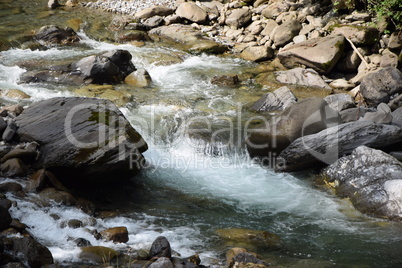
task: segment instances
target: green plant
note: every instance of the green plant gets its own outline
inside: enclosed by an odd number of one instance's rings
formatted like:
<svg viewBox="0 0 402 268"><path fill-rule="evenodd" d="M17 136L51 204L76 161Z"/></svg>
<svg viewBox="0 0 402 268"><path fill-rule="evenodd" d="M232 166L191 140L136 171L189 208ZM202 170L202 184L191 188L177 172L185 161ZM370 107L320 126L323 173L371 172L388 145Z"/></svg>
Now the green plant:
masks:
<svg viewBox="0 0 402 268"><path fill-rule="evenodd" d="M400 0L362 0L363 1L367 1L367 6L368 10L375 14L376 14L377 17L386 17L390 19L390 20L394 25L396 29L402 29L402 1Z"/></svg>

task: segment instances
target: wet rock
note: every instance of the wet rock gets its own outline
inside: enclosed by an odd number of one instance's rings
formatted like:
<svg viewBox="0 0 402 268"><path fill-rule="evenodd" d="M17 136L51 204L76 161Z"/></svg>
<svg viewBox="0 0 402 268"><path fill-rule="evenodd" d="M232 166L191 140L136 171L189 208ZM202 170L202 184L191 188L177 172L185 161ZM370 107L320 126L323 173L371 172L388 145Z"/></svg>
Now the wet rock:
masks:
<svg viewBox="0 0 402 268"><path fill-rule="evenodd" d="M88 247L83 247L81 248L82 252L79 254L79 258L83 260L93 262L99 264L103 264L108 262L113 259L118 255L117 251L114 250L110 248L99 246L90 246Z"/></svg>
<svg viewBox="0 0 402 268"><path fill-rule="evenodd" d="M152 7L146 8L136 13L134 17L137 19L141 20L150 18L154 16L166 16L170 15L174 13L174 9L168 7L162 6L156 6Z"/></svg>
<svg viewBox="0 0 402 268"><path fill-rule="evenodd" d="M62 191L59 191L53 188L46 188L40 192L39 195L42 198L46 199L45 201L46 203L46 200L51 200L55 202L56 203L61 204L67 206L74 206L77 202L75 198L70 193Z"/></svg>
<svg viewBox="0 0 402 268"><path fill-rule="evenodd" d="M230 76L232 75L225 75L223 76L214 76L211 80L211 84L222 86L226 86L230 87L237 86L240 82L238 76L236 75Z"/></svg>
<svg viewBox="0 0 402 268"><path fill-rule="evenodd" d="M10 224L11 224L12 220L11 216L8 210L9 209L2 206L0 206L0 231L2 231L8 228L9 228Z"/></svg>
<svg viewBox="0 0 402 268"><path fill-rule="evenodd" d="M284 71L279 71L274 73L276 76L276 80L281 83L286 84L292 84L296 85L312 87L316 87L330 90L331 88L321 77L317 72L312 69L295 68L290 70Z"/></svg>
<svg viewBox="0 0 402 268"><path fill-rule="evenodd" d="M269 122L268 120L261 125L249 130L249 134L246 143L250 156L259 156L266 157L273 153L279 153L299 137L319 132L335 124L342 123L338 113L329 107L327 103L322 98L307 98L285 109L278 117L273 117Z"/></svg>
<svg viewBox="0 0 402 268"><path fill-rule="evenodd" d="M75 219L71 219L73 220L69 220L67 223L67 225L70 229L71 228L75 229L83 227L84 225L82 221Z"/></svg>
<svg viewBox="0 0 402 268"><path fill-rule="evenodd" d="M332 164L341 156L351 154L353 150L362 145L377 148L383 148L389 145L397 143L402 140L402 130L398 127L390 125L378 124L366 121L357 121L332 127L318 133L301 137L296 140L278 155L278 162L282 163L276 167L276 170L285 172L296 171L316 167L323 163L327 164Z"/></svg>
<svg viewBox="0 0 402 268"><path fill-rule="evenodd" d="M0 186L0 192L10 192L14 193L22 191L22 187L19 183L13 182L7 182L5 183L1 183Z"/></svg>
<svg viewBox="0 0 402 268"><path fill-rule="evenodd" d="M342 197L348 197L356 208L362 212L381 217L387 217L391 219L402 219L402 164L395 158L381 151L364 146L360 146L353 151L351 155L340 158L339 160L324 170L324 174L329 177L329 182L335 182L337 194Z"/></svg>
<svg viewBox="0 0 402 268"><path fill-rule="evenodd" d="M207 13L200 7L195 3L193 2L185 2L181 4L180 4L176 11L176 14L181 17L190 21L197 23L202 23L206 22L207 18Z"/></svg>
<svg viewBox="0 0 402 268"><path fill-rule="evenodd" d="M19 262L10 262L6 264L0 267L4 268L25 268L27 267L23 264Z"/></svg>
<svg viewBox="0 0 402 268"><path fill-rule="evenodd" d="M79 41L80 40L78 36L72 28L67 27L64 29L54 25L48 25L41 28L40 28L35 37L38 41L45 45L60 45L74 43Z"/></svg>
<svg viewBox="0 0 402 268"><path fill-rule="evenodd" d="M255 110L256 111L266 111L264 112L283 110L288 107L297 102L297 98L296 97L293 93L288 87L284 86L275 90L275 91L271 93L271 92L266 94L253 105L251 109Z"/></svg>
<svg viewBox="0 0 402 268"><path fill-rule="evenodd" d="M220 229L216 230L219 236L229 242L232 242L236 244L240 243L252 245L263 246L269 249L276 249L281 247L281 240L279 236L275 234L265 231L247 229L235 228L229 229Z"/></svg>
<svg viewBox="0 0 402 268"><path fill-rule="evenodd" d="M31 163L35 161L38 156L38 154L36 151L32 150L16 148L10 151L0 159L0 163L1 161L2 163L8 160L13 158L17 158L21 160L26 163Z"/></svg>
<svg viewBox="0 0 402 268"><path fill-rule="evenodd" d="M338 93L340 94L336 94L330 95L324 98L324 102L325 100L329 105L329 107L339 112L346 109L355 107L355 105L354 101L351 96L345 93Z"/></svg>
<svg viewBox="0 0 402 268"><path fill-rule="evenodd" d="M398 93L402 93L402 73L397 69L393 67L386 67L388 68L381 69L375 72L369 74L365 77L363 79L360 86L360 91L367 104L370 106L376 106L382 102L387 103L391 98L393 96Z"/></svg>
<svg viewBox="0 0 402 268"><path fill-rule="evenodd" d="M165 257L161 257L159 258L148 267L150 268L173 268L175 267L169 258Z"/></svg>
<svg viewBox="0 0 402 268"><path fill-rule="evenodd" d="M36 141L41 144L41 158L37 161L38 165L45 166L63 182L73 184L77 187L86 183L94 182L101 183L117 177L122 179L130 176L140 169L142 158L141 153L147 150L147 144L124 117L117 107L107 100L74 97L68 98L59 97L39 102L32 105L16 118L19 126L18 133L20 140L25 142ZM43 128L48 129L48 135L43 135ZM104 135L102 131L109 135Z"/></svg>
<svg viewBox="0 0 402 268"><path fill-rule="evenodd" d="M393 118L392 117L391 111L390 107L386 104L382 103L377 106L377 111L373 112L366 112L363 117L358 120L363 121L368 121L377 123L382 124L390 124Z"/></svg>
<svg viewBox="0 0 402 268"><path fill-rule="evenodd" d="M279 47L284 45L291 41L300 31L302 27L299 21L295 20L289 20L291 21L287 21L282 24L278 26L270 33L270 37L273 41L276 47Z"/></svg>
<svg viewBox="0 0 402 268"><path fill-rule="evenodd" d="M61 5L58 3L58 0L49 0L47 6L48 4L48 8L51 9L55 9Z"/></svg>
<svg viewBox="0 0 402 268"><path fill-rule="evenodd" d="M242 58L249 61L260 62L269 60L273 58L274 54L274 52L272 48L263 46L250 46L243 50L240 56Z"/></svg>
<svg viewBox="0 0 402 268"><path fill-rule="evenodd" d="M236 255L233 259L234 263L235 263L234 267L250 267L250 265L251 264L256 264L255 268L260 267L268 267L269 265L260 259L255 256L255 255L251 253L246 252L244 253L240 253ZM251 267L255 267L253 266L251 266Z"/></svg>
<svg viewBox="0 0 402 268"><path fill-rule="evenodd" d="M374 45L379 39L379 32L376 28L372 27L352 26L341 26L339 27L335 27L332 33L333 34L335 35L340 34L351 40L356 46L365 46Z"/></svg>
<svg viewBox="0 0 402 268"><path fill-rule="evenodd" d="M113 86L109 85L89 85L80 88L74 91L75 94L79 96L86 97L94 97L98 98L105 99L112 101L115 105L119 106L123 106L127 104L128 102L132 100L133 96L129 93L127 91L121 90L118 91L113 88Z"/></svg>
<svg viewBox="0 0 402 268"><path fill-rule="evenodd" d="M120 82L124 80L124 78L136 69L131 60L132 56L129 51L123 50L114 50L103 54L98 56L89 56L82 59L70 65L70 69L80 73L80 75L84 77L84 79L92 83L97 84L102 84L104 83L111 84Z"/></svg>
<svg viewBox="0 0 402 268"><path fill-rule="evenodd" d="M104 239L107 241L112 241L115 243L126 243L129 239L128 235L128 231L126 227L113 227L115 228L110 228L105 230L101 232L100 233L103 239Z"/></svg>
<svg viewBox="0 0 402 268"><path fill-rule="evenodd" d="M75 244L79 247L86 247L91 246L91 245L90 241L87 240L83 238L78 238L74 240Z"/></svg>
<svg viewBox="0 0 402 268"><path fill-rule="evenodd" d="M127 84L132 85L138 87L149 87L152 82L151 76L149 74L145 69L140 69L136 71L127 76L124 81Z"/></svg>
<svg viewBox="0 0 402 268"><path fill-rule="evenodd" d="M241 253L246 253L248 252L247 249L236 247L237 248L232 248L227 251L226 254L226 258L227 266L229 267L233 267L234 263L234 260L233 260L235 256Z"/></svg>
<svg viewBox="0 0 402 268"><path fill-rule="evenodd" d="M225 52L228 48L225 46L216 42L209 38L206 38L204 34L199 30L194 29L191 25L174 24L170 24L172 25L158 27L151 30L149 33L151 36L154 35L158 36L167 40L174 41L185 44L187 50L194 53L204 53L219 54Z"/></svg>
<svg viewBox="0 0 402 268"><path fill-rule="evenodd" d="M25 233L26 229L27 229L27 225L26 225L22 223L18 220L17 219L13 219L10 225L10 227L16 230L20 233Z"/></svg>
<svg viewBox="0 0 402 268"><path fill-rule="evenodd" d="M12 141L14 137L18 127L17 126L14 120L9 120L7 124L7 126L2 135L2 139L7 142L11 142Z"/></svg>
<svg viewBox="0 0 402 268"><path fill-rule="evenodd" d="M282 64L288 68L296 67L302 65L315 70L321 73L327 73L331 71L340 58L343 52L345 40L343 36L336 35L332 36L315 38L286 47L278 53L278 57Z"/></svg>
<svg viewBox="0 0 402 268"><path fill-rule="evenodd" d="M7 255L14 259L26 264L28 267L37 268L48 265L53 264L53 258L51 252L44 246L38 242L30 236L25 236L21 237L15 236L10 238L10 242L8 246Z"/></svg>
<svg viewBox="0 0 402 268"><path fill-rule="evenodd" d="M150 258L159 257L164 257L171 258L171 249L170 244L166 237L162 236L158 236L160 237L157 237L151 246L149 253Z"/></svg>
<svg viewBox="0 0 402 268"><path fill-rule="evenodd" d="M2 176L9 177L19 177L26 176L28 171L28 168L24 162L17 158L11 158L13 159L9 159L0 165L0 168Z"/></svg>
<svg viewBox="0 0 402 268"><path fill-rule="evenodd" d="M231 11L230 15L226 18L226 22L225 20L226 25L232 26L236 28L240 28L246 26L251 21L252 15L252 14L249 9L243 8L238 8L240 9L235 9Z"/></svg>
<svg viewBox="0 0 402 268"><path fill-rule="evenodd" d="M120 32L116 39L116 41L121 42L143 41L150 41L152 40L145 31L135 30L130 30L126 31Z"/></svg>

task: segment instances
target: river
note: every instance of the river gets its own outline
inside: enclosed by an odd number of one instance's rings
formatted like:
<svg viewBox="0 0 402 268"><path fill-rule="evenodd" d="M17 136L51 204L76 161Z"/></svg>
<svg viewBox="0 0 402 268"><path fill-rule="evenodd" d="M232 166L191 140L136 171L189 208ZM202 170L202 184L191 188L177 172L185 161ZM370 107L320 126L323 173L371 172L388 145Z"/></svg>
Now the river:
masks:
<svg viewBox="0 0 402 268"><path fill-rule="evenodd" d="M268 231L279 235L284 243L281 250L268 252L260 248L255 249L260 255L274 263L298 267L402 267L402 224L373 218L360 214L345 200L341 200L323 189L314 186L313 173L276 174L269 167L260 165L248 157L242 142L244 136L243 127L257 115L247 112L245 106L264 94L264 88L256 85L250 80L235 88L216 86L209 81L216 75L238 75L243 78L257 66L236 58L189 54L177 48L155 43L140 47L128 44L116 44L97 39L88 33L95 28L94 19L97 13L74 9L46 10L46 1L2 1L0 3L0 38L20 40L23 35L44 25L56 23L64 27L71 18L79 17L88 26L79 32L82 41L79 46L56 47L41 51L15 47L0 53L0 89L19 89L33 97L23 101L24 105L52 97L73 95L71 86L48 84L19 84L19 76L30 66L52 66L113 49L125 49L131 52L135 67L147 69L153 81L152 86L144 89L132 88L126 85L117 85L116 89L126 89L134 95L134 100L121 109L132 124L144 137L150 148L144 155L148 163L143 171L133 179L130 185L121 189L104 193L108 202L103 203L104 209L119 210L119 216L98 220L94 228L101 229L118 226L127 226L130 235L127 245L98 241L83 228L61 228L61 222L75 218L87 223L91 218L79 209L57 205L44 207L8 194L8 198L18 202L18 206L10 209L12 215L26 224L31 234L50 249L56 261L68 265L78 261L79 248L68 238L83 237L95 245L102 245L122 250L148 248L157 236L166 235L174 250L185 256L199 253L204 265L219 265L228 246L221 241L214 230L222 228L245 228ZM96 25L106 25L111 16L103 15ZM160 59L175 59L176 63L160 65ZM197 132L200 125L209 127L209 133ZM15 100L2 98L3 103L13 104Z"/></svg>

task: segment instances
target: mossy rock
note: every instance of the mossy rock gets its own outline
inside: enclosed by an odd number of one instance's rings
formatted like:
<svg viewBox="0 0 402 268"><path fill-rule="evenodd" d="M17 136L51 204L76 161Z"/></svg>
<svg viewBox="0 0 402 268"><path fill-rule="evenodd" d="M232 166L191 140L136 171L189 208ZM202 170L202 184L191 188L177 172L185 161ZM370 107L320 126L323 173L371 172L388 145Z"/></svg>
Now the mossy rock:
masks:
<svg viewBox="0 0 402 268"><path fill-rule="evenodd" d="M82 260L93 262L100 264L104 264L109 262L113 259L118 255L117 251L113 250L113 249L101 246L91 246L87 247L81 248L82 251L79 256Z"/></svg>
<svg viewBox="0 0 402 268"><path fill-rule="evenodd" d="M281 240L279 236L275 234L266 231L246 229L240 228L232 228L228 229L220 229L216 230L216 231L220 237L227 241L227 244L235 246L243 246L247 248L263 247L267 249L277 249L281 247Z"/></svg>
<svg viewBox="0 0 402 268"><path fill-rule="evenodd" d="M107 99L111 101L118 106L123 106L127 104L128 102L132 100L132 95L126 91L124 90L118 90L120 91L115 90L113 86L111 85L89 85L84 87L83 87L76 90L74 92L76 95L86 97L92 97L104 99Z"/></svg>

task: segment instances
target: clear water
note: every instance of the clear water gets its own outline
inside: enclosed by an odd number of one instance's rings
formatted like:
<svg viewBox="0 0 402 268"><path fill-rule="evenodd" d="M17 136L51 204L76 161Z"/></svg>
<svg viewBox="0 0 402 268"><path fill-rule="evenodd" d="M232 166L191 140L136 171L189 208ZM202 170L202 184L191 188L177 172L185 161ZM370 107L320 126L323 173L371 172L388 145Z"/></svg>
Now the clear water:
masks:
<svg viewBox="0 0 402 268"><path fill-rule="evenodd" d="M248 82L237 88L220 87L210 83L210 79L216 75L237 74L241 76L248 72L252 65L238 59L203 55L195 56L176 49L155 44L139 48L131 45L119 45L94 40L81 31L82 45L77 47L55 48L44 51L14 48L0 53L0 88L17 88L32 96L32 102L58 96L73 96L70 86L43 84L19 84L19 76L33 63L43 66L55 65L61 62L70 62L82 57L118 48L130 50L136 67L147 69L154 81L150 88L142 89L121 85L116 88L129 90L135 97L134 101L121 110L147 141L150 148L144 155L148 163L146 167L132 182L132 186L107 194L113 202L105 204L106 208L121 210L119 217L102 220L98 218L95 225L86 228L99 230L117 226L126 226L130 234L127 246L96 240L82 228L74 229L61 227L62 222L71 219L78 219L84 222L91 222L90 217L78 209L64 207L56 204L46 207L9 195L9 199L18 201L18 206L11 209L12 215L28 225L30 232L49 248L57 261L67 263L78 261L79 250L69 238L83 237L95 245L102 245L123 250L147 248L158 235L165 235L172 244L172 248L184 256L199 253L204 264L216 265L215 259L222 260L222 255L229 246L223 243L216 234L215 229L237 227L271 231L283 239L283 250L271 252L258 248L253 249L269 261L287 266L310 267L322 267L328 263L336 267L402 267L402 224L367 217L354 210L349 203L315 187L311 179L311 174L276 174L271 169L263 167L249 159L242 145L241 126L254 115L244 111L243 107L263 94L260 88ZM202 139L195 139L188 126L192 124L210 124L211 130L224 129L217 137L201 135ZM15 14L33 27L46 24L32 18L45 11L39 8L35 11ZM4 16L0 32L18 33L14 16ZM0 5L12 10L20 5L26 8L23 1L1 1ZM175 56L177 63L169 65L159 65L158 60ZM58 11L58 21L63 21L74 15ZM55 220L52 214L59 215Z"/></svg>

